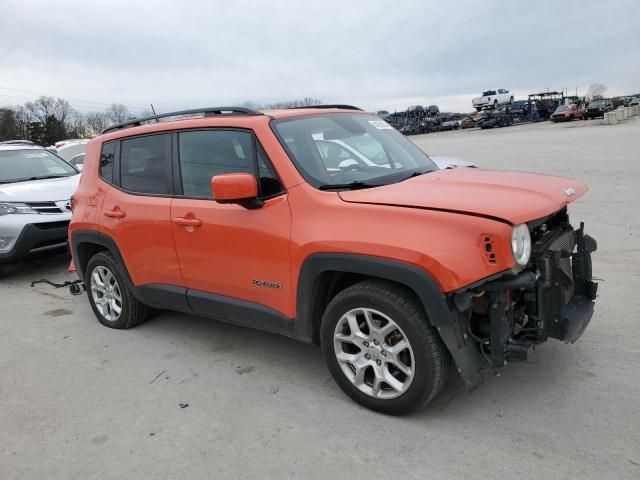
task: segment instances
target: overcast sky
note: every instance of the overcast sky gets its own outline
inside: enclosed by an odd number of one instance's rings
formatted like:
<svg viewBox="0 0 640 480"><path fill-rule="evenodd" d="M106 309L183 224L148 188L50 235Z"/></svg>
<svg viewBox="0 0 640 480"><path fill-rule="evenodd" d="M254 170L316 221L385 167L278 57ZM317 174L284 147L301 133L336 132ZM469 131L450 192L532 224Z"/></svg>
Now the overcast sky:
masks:
<svg viewBox="0 0 640 480"><path fill-rule="evenodd" d="M80 111L99 110L114 102L125 103L134 113L148 108L150 102L160 111L213 105L279 101L308 96L318 98L327 103L350 103L369 109L402 109L413 104L439 104L442 110L469 111L471 98L486 88L508 88L520 96L549 88L583 92L595 81L608 85L611 95L640 92L640 6L637 0L583 1L460 1L392 0L216 1L100 1L0 0L0 104L20 104L41 93L66 98Z"/></svg>

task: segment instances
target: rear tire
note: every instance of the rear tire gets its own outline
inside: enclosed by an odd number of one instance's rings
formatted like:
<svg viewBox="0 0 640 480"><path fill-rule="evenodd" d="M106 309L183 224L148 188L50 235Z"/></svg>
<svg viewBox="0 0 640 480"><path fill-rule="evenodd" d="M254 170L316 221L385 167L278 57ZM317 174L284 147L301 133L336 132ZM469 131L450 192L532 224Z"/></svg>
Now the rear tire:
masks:
<svg viewBox="0 0 640 480"><path fill-rule="evenodd" d="M128 329L138 325L148 319L151 313L151 309L136 299L130 291L125 274L109 252L100 252L93 256L88 262L85 281L90 304L99 322L106 327L117 329Z"/></svg>
<svg viewBox="0 0 640 480"><path fill-rule="evenodd" d="M378 280L368 280L356 284L340 292L329 304L323 316L320 335L323 353L329 370L339 387L352 399L365 407L388 414L401 415L418 409L430 402L440 391L445 382L449 358L449 354L435 329L429 322L420 303L412 292L392 283Z"/></svg>

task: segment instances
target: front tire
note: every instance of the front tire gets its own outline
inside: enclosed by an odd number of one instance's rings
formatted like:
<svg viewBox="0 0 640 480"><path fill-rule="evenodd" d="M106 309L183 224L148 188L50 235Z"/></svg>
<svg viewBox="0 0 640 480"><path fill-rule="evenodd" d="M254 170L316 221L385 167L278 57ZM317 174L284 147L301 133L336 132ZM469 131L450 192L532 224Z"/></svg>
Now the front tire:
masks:
<svg viewBox="0 0 640 480"><path fill-rule="evenodd" d="M449 355L434 327L430 325L421 305L412 292L392 283L374 280L367 280L349 287L338 294L329 304L322 319L321 332L321 342L325 361L335 381L344 392L355 401L368 408L388 414L401 415L416 410L430 402L440 391L445 382Z"/></svg>
<svg viewBox="0 0 640 480"><path fill-rule="evenodd" d="M151 309L135 298L131 292L125 279L125 275L110 253L102 252L93 256L88 263L86 273L86 288L91 306L99 322L106 327L117 329L128 329L138 325L148 319Z"/></svg>

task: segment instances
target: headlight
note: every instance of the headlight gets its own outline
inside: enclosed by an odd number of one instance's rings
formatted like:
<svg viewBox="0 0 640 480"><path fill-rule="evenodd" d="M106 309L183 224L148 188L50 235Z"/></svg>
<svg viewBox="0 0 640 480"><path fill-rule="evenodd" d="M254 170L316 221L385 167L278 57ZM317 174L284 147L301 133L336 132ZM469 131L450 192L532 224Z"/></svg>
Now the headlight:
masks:
<svg viewBox="0 0 640 480"><path fill-rule="evenodd" d="M517 265L525 267L529 260L531 252L531 239L528 227L526 224L515 225L513 229L511 239L512 253Z"/></svg>
<svg viewBox="0 0 640 480"><path fill-rule="evenodd" d="M23 203L0 203L0 216L8 215L13 214L37 214L37 212L27 205Z"/></svg>

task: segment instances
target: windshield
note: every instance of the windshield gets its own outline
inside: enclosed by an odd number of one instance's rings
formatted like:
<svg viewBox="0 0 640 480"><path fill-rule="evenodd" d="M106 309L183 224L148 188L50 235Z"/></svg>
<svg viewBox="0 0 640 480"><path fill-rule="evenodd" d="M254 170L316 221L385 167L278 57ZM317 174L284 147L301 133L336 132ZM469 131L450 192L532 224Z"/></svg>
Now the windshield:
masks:
<svg viewBox="0 0 640 480"><path fill-rule="evenodd" d="M556 112L561 112L570 110L569 109L569 107L565 105L564 105L557 107Z"/></svg>
<svg viewBox="0 0 640 480"><path fill-rule="evenodd" d="M606 101L600 100L596 101L592 101L588 106L590 108L595 107L597 108L606 106Z"/></svg>
<svg viewBox="0 0 640 480"><path fill-rule="evenodd" d="M0 151L0 183L11 183L32 180L71 176L79 173L76 169L57 156L43 149L17 149Z"/></svg>
<svg viewBox="0 0 640 480"><path fill-rule="evenodd" d="M496 91L494 90L490 90L488 91L484 91L482 94L482 96L489 96L496 95Z"/></svg>
<svg viewBox="0 0 640 480"><path fill-rule="evenodd" d="M369 186L378 186L401 181L412 176L437 170L436 164L422 151L387 123L377 117L365 114L324 114L318 115L272 120L271 125L279 140L304 178L316 188L361 188Z"/></svg>

